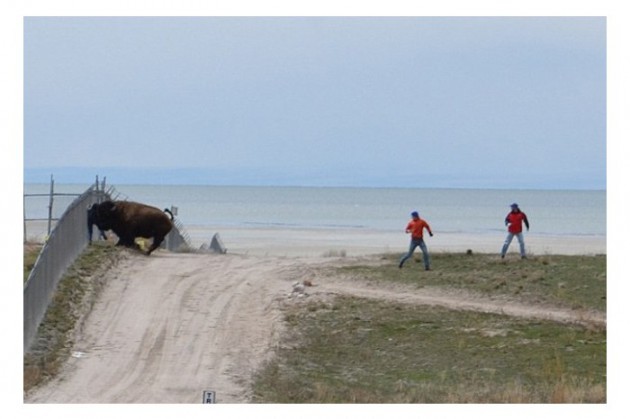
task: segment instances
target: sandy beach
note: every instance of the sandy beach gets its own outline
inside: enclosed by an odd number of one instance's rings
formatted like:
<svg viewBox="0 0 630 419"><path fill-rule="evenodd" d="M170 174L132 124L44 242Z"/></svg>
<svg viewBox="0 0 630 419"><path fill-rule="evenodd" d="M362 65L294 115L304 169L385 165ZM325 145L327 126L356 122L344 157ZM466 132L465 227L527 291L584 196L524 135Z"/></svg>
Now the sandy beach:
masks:
<svg viewBox="0 0 630 419"><path fill-rule="evenodd" d="M229 253L263 256L290 256L313 257L339 255L358 256L388 253L404 253L409 245L409 236L402 232L361 229L307 229L264 227L256 227L196 226L185 226L185 232L190 238L192 249L199 249L202 245L210 243L214 234L218 233ZM562 255L587 255L606 254L606 237L587 235L544 235L532 233L525 233L525 244L528 254L535 255L555 254ZM505 234L443 233L436 231L433 237L424 237L430 252L465 252L469 249L477 253L499 253L505 239ZM41 222L28 222L25 233L26 237L29 241L42 242L46 237L47 223ZM514 238L508 252L518 252L518 241Z"/></svg>
<svg viewBox="0 0 630 419"><path fill-rule="evenodd" d="M214 234L218 233L228 252L261 256L289 256L312 257L337 255L356 256L389 253L401 253L406 252L410 237L403 232L362 229L309 229L262 227L228 227L220 225L200 226L185 226L185 232L190 237L192 249L199 249L202 245L210 243ZM525 232L525 241L528 254L535 255L555 254L564 255L591 255L607 253L607 241L605 236L596 235L545 235ZM505 234L442 233L436 230L433 237L424 237L430 252L465 252L469 249L478 253L499 253L505 239ZM46 222L28 222L25 233L26 238L31 241L40 242L45 240L47 228ZM518 243L515 238L510 247L509 252L518 252Z"/></svg>
<svg viewBox="0 0 630 419"><path fill-rule="evenodd" d="M356 256L387 253L404 253L407 249L410 237L402 232L394 232L358 229L308 229L252 228L227 228L222 225L200 229L194 227L187 230L194 247L198 248L204 243L209 243L214 234L218 233L228 251L239 254L312 257L316 256L342 254L349 256ZM525 234L526 251L533 255L555 254L566 255L583 255L606 254L606 236L575 236ZM492 235L488 234L478 235L467 233L435 233L433 237L424 237L430 252L465 252L469 249L478 253L499 253L505 239L503 234ZM518 243L515 238L510 247L509 252L518 252Z"/></svg>

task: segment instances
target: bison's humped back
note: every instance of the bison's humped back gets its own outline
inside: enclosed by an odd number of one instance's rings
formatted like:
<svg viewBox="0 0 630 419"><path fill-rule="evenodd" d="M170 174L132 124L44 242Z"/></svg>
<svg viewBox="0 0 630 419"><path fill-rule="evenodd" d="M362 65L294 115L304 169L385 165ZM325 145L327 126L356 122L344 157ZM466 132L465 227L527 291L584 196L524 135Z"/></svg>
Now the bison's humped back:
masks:
<svg viewBox="0 0 630 419"><path fill-rule="evenodd" d="M155 207L135 202L123 201L117 201L116 208L121 223L126 225L135 237L151 238L152 237L164 237L169 233L173 226L172 222L166 214L161 210Z"/></svg>

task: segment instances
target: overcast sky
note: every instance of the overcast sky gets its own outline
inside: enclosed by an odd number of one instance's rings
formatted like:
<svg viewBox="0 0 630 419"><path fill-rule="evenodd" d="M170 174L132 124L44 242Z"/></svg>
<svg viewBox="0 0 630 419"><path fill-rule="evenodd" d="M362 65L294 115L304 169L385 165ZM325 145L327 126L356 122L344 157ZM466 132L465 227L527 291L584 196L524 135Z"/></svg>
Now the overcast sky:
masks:
<svg viewBox="0 0 630 419"><path fill-rule="evenodd" d="M350 186L534 188L606 188L606 19L597 17L553 18L439 18L417 17L387 18L104 18L27 17L24 22L24 181L47 181L52 171L60 181L76 181L75 176L107 175L111 183L173 183Z"/></svg>

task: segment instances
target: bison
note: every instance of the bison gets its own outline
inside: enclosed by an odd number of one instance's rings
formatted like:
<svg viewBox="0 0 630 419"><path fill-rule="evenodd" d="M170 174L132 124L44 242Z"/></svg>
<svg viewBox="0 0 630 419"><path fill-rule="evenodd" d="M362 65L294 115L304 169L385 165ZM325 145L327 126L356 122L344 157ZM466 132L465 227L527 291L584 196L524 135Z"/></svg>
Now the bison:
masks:
<svg viewBox="0 0 630 419"><path fill-rule="evenodd" d="M168 210L161 211L157 208L136 202L122 201L105 201L99 204L94 204L90 209L91 216L88 222L90 232L94 223L100 230L112 230L119 238L117 245L137 248L135 241L136 237L153 238L153 243L146 252L149 256L162 242L173 226L172 219L172 213Z"/></svg>
<svg viewBox="0 0 630 419"><path fill-rule="evenodd" d="M93 204L88 207L87 212L88 239L90 243L92 242L93 226L97 224L96 219L97 214L96 212L99 204ZM104 229L103 229L97 225L99 229L99 235L103 240L107 240L107 237L105 233Z"/></svg>

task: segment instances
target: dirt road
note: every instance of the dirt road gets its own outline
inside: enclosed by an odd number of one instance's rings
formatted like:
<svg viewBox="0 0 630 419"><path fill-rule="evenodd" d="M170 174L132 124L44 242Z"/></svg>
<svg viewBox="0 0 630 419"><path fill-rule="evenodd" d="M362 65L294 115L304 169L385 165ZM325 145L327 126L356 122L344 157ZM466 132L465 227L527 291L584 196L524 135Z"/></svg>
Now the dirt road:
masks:
<svg viewBox="0 0 630 419"><path fill-rule="evenodd" d="M289 285L277 275L283 271L283 260L267 264L244 256L179 254L157 252L150 257L132 255L111 272L106 286L78 335L73 354L59 378L28 396L26 402L79 403L200 403L204 390L216 391L217 402L242 402L249 398L243 389L252 372L265 358L276 337L281 323L275 301Z"/></svg>
<svg viewBox="0 0 630 419"><path fill-rule="evenodd" d="M272 354L282 332L281 303L299 300L292 291L295 281L312 280L315 286L305 290L312 295L347 294L370 298L378 298L416 304L430 304L470 310L494 312L517 316L553 319L559 321L582 321L605 323L604 315L595 313L581 313L516 305L498 301L473 300L464 296L417 290L412 293L400 287L385 289L347 282L342 278L317 277L315 266L334 263L334 258L307 258L270 256L179 254L158 251L150 257L132 253L108 274L107 283L95 305L77 332L73 353L57 378L27 395L25 403L201 403L203 390L216 391L216 403L245 403L251 399L247 389L253 373Z"/></svg>

